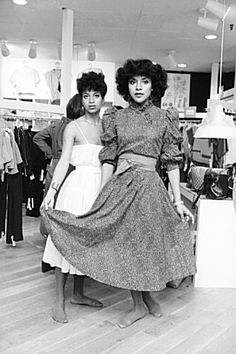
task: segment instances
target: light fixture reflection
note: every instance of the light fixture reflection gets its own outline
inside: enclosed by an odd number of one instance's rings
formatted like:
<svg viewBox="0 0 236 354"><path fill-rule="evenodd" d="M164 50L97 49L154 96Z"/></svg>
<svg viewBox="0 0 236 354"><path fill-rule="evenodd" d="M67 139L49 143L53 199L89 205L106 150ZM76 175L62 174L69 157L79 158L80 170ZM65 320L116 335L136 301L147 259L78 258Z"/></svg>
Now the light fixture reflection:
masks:
<svg viewBox="0 0 236 354"><path fill-rule="evenodd" d="M18 5L26 5L27 4L27 0L13 0L14 3Z"/></svg>
<svg viewBox="0 0 236 354"><path fill-rule="evenodd" d="M37 41L35 40L31 40L29 41L30 45L28 56L29 58L34 59L37 57Z"/></svg>
<svg viewBox="0 0 236 354"><path fill-rule="evenodd" d="M177 63L174 57L174 56L176 53L176 51L172 50L170 52L169 50L167 57L169 64L171 68L175 68L177 67Z"/></svg>
<svg viewBox="0 0 236 354"><path fill-rule="evenodd" d="M212 40L217 39L217 36L212 34L208 34L210 35L205 35L205 37L204 38L208 40Z"/></svg>
<svg viewBox="0 0 236 354"><path fill-rule="evenodd" d="M179 63L177 66L180 68L186 68L187 66L187 64L183 63Z"/></svg>
<svg viewBox="0 0 236 354"><path fill-rule="evenodd" d="M88 61L92 61L96 60L96 59L95 43L93 42L89 42L88 45Z"/></svg>
<svg viewBox="0 0 236 354"><path fill-rule="evenodd" d="M1 43L1 50L2 56L7 57L10 55L10 51L6 44L7 42L6 40L2 40Z"/></svg>

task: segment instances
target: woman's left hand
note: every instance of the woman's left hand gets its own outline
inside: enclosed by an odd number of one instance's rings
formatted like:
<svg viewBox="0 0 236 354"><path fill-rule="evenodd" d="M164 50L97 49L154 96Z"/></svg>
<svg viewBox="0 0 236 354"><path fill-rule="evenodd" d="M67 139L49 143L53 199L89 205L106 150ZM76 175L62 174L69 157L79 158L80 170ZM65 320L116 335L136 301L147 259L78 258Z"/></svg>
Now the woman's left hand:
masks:
<svg viewBox="0 0 236 354"><path fill-rule="evenodd" d="M187 221L191 220L192 225L194 222L194 217L192 213L190 212L188 208L186 208L184 204L180 204L175 206L177 212L181 218L182 221Z"/></svg>

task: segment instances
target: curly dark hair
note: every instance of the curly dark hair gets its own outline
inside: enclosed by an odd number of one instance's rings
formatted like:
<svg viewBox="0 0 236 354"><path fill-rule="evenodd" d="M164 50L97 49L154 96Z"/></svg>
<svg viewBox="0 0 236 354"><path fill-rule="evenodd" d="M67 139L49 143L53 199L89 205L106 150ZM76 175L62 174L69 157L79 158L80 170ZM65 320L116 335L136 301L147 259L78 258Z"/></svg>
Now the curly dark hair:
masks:
<svg viewBox="0 0 236 354"><path fill-rule="evenodd" d="M167 87L167 75L166 71L162 67L162 66L158 64L154 64L151 60L147 59L138 59L136 60L132 59L128 59L122 67L118 68L116 75L116 79L117 89L120 95L128 102L130 96L129 94L129 90L128 86L129 80L135 76L145 76L151 80L152 84L152 98L156 100L160 99L164 94Z"/></svg>
<svg viewBox="0 0 236 354"><path fill-rule="evenodd" d="M91 71L87 73L83 73L82 77L77 79L77 89L79 94L81 98L84 91L88 90L89 91L93 90L101 93L102 98L104 98L107 92L107 86L104 79L104 75L101 73L96 73L92 71Z"/></svg>
<svg viewBox="0 0 236 354"><path fill-rule="evenodd" d="M83 110L81 102L81 98L79 94L75 94L69 101L67 104L66 109L66 114L68 118L72 119L76 119L80 117L83 113Z"/></svg>

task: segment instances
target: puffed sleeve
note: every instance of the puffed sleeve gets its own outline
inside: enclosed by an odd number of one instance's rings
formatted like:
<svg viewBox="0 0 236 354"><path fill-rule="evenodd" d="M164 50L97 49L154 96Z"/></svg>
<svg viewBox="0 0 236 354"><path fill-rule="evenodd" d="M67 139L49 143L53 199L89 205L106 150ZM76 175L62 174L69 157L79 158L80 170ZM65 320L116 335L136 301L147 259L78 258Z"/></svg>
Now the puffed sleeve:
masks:
<svg viewBox="0 0 236 354"><path fill-rule="evenodd" d="M101 150L99 154L99 158L102 164L106 163L111 164L115 167L116 167L117 163L117 133L115 123L117 109L114 107L106 110L103 116L102 121L102 130L101 139L102 143L104 146L102 150Z"/></svg>
<svg viewBox="0 0 236 354"><path fill-rule="evenodd" d="M165 132L163 137L163 141L161 155L161 161L166 165L167 171L173 170L174 169L179 168L179 164L182 159L182 154L179 148L179 145L183 140L179 127L179 120L178 111L174 108L170 108L166 110L166 127Z"/></svg>

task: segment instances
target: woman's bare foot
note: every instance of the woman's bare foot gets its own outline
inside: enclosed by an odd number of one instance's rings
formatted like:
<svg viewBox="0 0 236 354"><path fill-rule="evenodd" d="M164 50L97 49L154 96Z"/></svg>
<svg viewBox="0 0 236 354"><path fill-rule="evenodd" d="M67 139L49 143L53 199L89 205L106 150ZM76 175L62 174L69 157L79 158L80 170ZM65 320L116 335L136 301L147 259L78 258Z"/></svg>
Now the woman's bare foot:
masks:
<svg viewBox="0 0 236 354"><path fill-rule="evenodd" d="M80 305L86 305L88 306L100 308L103 307L103 304L99 301L95 299L79 294L75 295L75 294L71 297L71 301L70 299L71 304Z"/></svg>
<svg viewBox="0 0 236 354"><path fill-rule="evenodd" d="M52 317L54 321L61 323L68 323L67 314L66 316L65 309L65 305L57 304L53 307L52 312Z"/></svg>
<svg viewBox="0 0 236 354"><path fill-rule="evenodd" d="M153 298L149 292L143 292L143 300L148 309L150 314L156 317L161 317L162 315L161 307L160 306L158 302Z"/></svg>
<svg viewBox="0 0 236 354"><path fill-rule="evenodd" d="M125 328L131 325L135 322L141 319L146 316L147 313L145 307L140 307L132 310L127 314L119 320L118 325L121 328Z"/></svg>

